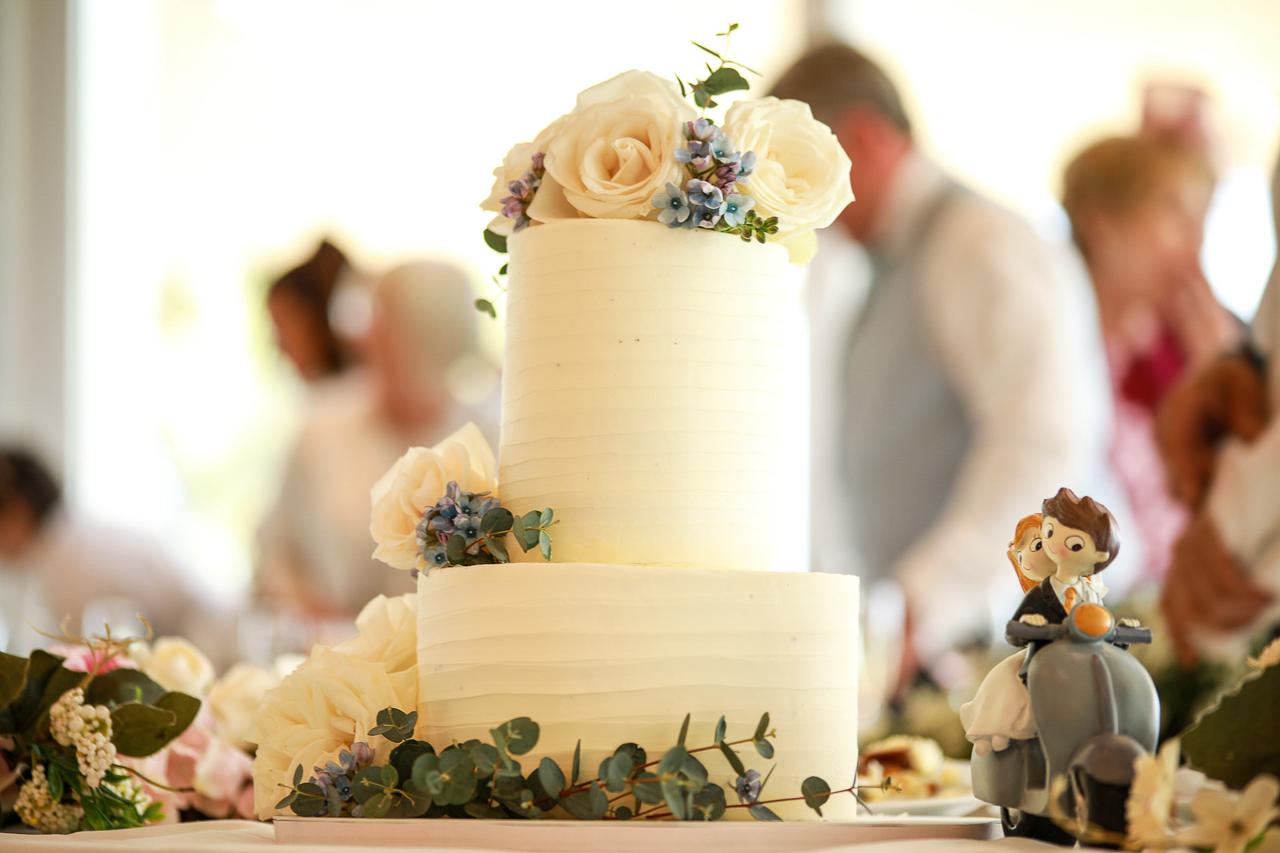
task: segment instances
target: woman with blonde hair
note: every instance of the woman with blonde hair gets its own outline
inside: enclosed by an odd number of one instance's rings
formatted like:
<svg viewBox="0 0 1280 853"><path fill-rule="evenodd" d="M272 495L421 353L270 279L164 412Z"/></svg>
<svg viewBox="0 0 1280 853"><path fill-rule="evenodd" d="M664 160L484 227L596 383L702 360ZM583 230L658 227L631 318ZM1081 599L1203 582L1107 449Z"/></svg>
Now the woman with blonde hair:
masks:
<svg viewBox="0 0 1280 853"><path fill-rule="evenodd" d="M1216 180L1205 156L1198 149L1166 139L1137 135L1106 138L1089 145L1072 160L1064 172L1062 201L1096 296L1111 379L1116 420L1110 456L1133 510L1149 577L1159 579L1167 569L1173 542L1185 522L1185 514L1167 493L1165 471L1156 448L1155 413L1167 394L1186 375L1236 344L1243 330L1238 321L1215 300L1200 264L1204 222Z"/></svg>

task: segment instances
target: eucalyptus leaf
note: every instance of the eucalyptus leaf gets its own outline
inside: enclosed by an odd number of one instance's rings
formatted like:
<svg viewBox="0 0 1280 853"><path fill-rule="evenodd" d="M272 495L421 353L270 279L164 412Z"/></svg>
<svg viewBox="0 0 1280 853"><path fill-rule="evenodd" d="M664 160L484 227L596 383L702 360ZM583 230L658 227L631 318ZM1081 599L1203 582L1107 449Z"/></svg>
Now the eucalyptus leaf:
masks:
<svg viewBox="0 0 1280 853"><path fill-rule="evenodd" d="M486 541L486 546L489 551L496 560L501 563L507 563L511 562L510 556L507 547L501 538L492 538Z"/></svg>
<svg viewBox="0 0 1280 853"><path fill-rule="evenodd" d="M473 798L476 788L476 780L474 774L474 766L468 754L461 750L448 750L440 756L438 768L444 784L438 795L433 789L431 792L435 800L446 805L463 805Z"/></svg>
<svg viewBox="0 0 1280 853"><path fill-rule="evenodd" d="M507 509L499 506L491 509L482 516L480 528L482 533L493 534L501 534L511 531L515 516Z"/></svg>
<svg viewBox="0 0 1280 853"><path fill-rule="evenodd" d="M476 819L505 819L509 816L500 809L494 807L485 802L474 800L464 805L467 815Z"/></svg>
<svg viewBox="0 0 1280 853"><path fill-rule="evenodd" d="M815 776L811 776L802 781L801 792L807 806L815 811L818 815L822 816L821 807L829 800L831 793L830 785L822 778Z"/></svg>
<svg viewBox="0 0 1280 853"><path fill-rule="evenodd" d="M291 809L295 814L305 817L318 817L327 810L327 802L323 790L315 783L307 782L301 784L298 788L298 797L292 802Z"/></svg>
<svg viewBox="0 0 1280 853"><path fill-rule="evenodd" d="M630 756L623 754L616 754L609 760L607 773L604 777L607 789L614 793L619 793L625 790L627 779L633 769L633 765Z"/></svg>
<svg viewBox="0 0 1280 853"><path fill-rule="evenodd" d="M658 776L652 772L644 771L636 776L632 784L632 792L638 802L646 804L655 804L663 801L663 796Z"/></svg>
<svg viewBox="0 0 1280 853"><path fill-rule="evenodd" d="M562 800L561 805L575 817L584 820L597 820L605 816L608 810L608 797L600 787L593 785L586 790L578 792Z"/></svg>
<svg viewBox="0 0 1280 853"><path fill-rule="evenodd" d="M504 740L506 749L511 755L522 755L527 753L537 744L540 732L539 725L528 717L519 717L502 724L498 729L493 730L492 734L500 734Z"/></svg>
<svg viewBox="0 0 1280 853"><path fill-rule="evenodd" d="M362 817L377 819L387 817L391 809L393 800L392 796L385 792L378 792L362 804L363 810Z"/></svg>
<svg viewBox="0 0 1280 853"><path fill-rule="evenodd" d="M357 803L365 804L371 799L382 794L387 788L394 787L398 781L398 774L394 767L387 765L375 765L363 769L357 772L352 780L352 795Z"/></svg>
<svg viewBox="0 0 1280 853"><path fill-rule="evenodd" d="M753 740L762 740L767 734L769 729L770 717L769 713L765 712L760 719L753 736Z"/></svg>
<svg viewBox="0 0 1280 853"><path fill-rule="evenodd" d="M580 777L581 761L581 740L579 739L576 743L573 755L571 769L571 784L576 785Z"/></svg>
<svg viewBox="0 0 1280 853"><path fill-rule="evenodd" d="M543 788L549 796L558 797L565 787L565 778L563 772L554 760L548 757L544 757L539 764L537 774Z"/></svg>
<svg viewBox="0 0 1280 853"><path fill-rule="evenodd" d="M430 793L414 785L411 779L393 795L391 808L387 813L386 817L403 819L420 817L426 813L433 803Z"/></svg>
<svg viewBox="0 0 1280 853"><path fill-rule="evenodd" d="M550 535L544 530L539 532L538 542L540 553L546 561L552 560L552 541Z"/></svg>
<svg viewBox="0 0 1280 853"><path fill-rule="evenodd" d="M554 510L551 508L545 508L541 510L539 519L541 527L548 527L552 523L554 516Z"/></svg>
<svg viewBox="0 0 1280 853"><path fill-rule="evenodd" d="M491 776L495 771L500 761L500 757L496 748L489 744L477 742L466 749L471 758L477 775L484 777Z"/></svg>
<svg viewBox="0 0 1280 853"><path fill-rule="evenodd" d="M718 745L722 744L725 738L727 727L726 719L722 714L717 723L714 732L714 743Z"/></svg>
<svg viewBox="0 0 1280 853"><path fill-rule="evenodd" d="M725 814L726 808L725 790L718 785L710 784L703 787L693 795L691 819L705 821L712 821L719 820Z"/></svg>
<svg viewBox="0 0 1280 853"><path fill-rule="evenodd" d="M633 814L632 810L626 806L618 806L613 813L614 818L618 820L628 820L632 818Z"/></svg>
<svg viewBox="0 0 1280 853"><path fill-rule="evenodd" d="M462 562L465 555L466 540L460 533L453 533L448 538L446 542L446 556L450 563L459 564Z"/></svg>
<svg viewBox="0 0 1280 853"><path fill-rule="evenodd" d="M674 746L667 750L663 755L657 766L657 772L659 776L663 776L680 772L690 753L682 746Z"/></svg>
<svg viewBox="0 0 1280 853"><path fill-rule="evenodd" d="M665 803L677 820L689 820L689 811L685 789L680 780L673 778L663 778L660 784Z"/></svg>
<svg viewBox="0 0 1280 853"><path fill-rule="evenodd" d="M781 821L780 817L765 805L758 804L750 806L749 811L750 815L755 819L759 821Z"/></svg>
<svg viewBox="0 0 1280 853"><path fill-rule="evenodd" d="M418 755L413 764L410 779L419 789L430 790L427 780L429 774L435 773L438 779L438 756L431 752L425 752Z"/></svg>
<svg viewBox="0 0 1280 853"><path fill-rule="evenodd" d="M496 308L491 300L483 298L476 298L474 301L474 307L479 311L487 315L492 319L496 319Z"/></svg>
<svg viewBox="0 0 1280 853"><path fill-rule="evenodd" d="M686 713L681 726L677 740L678 745L682 747L685 746L691 719L691 713Z"/></svg>
<svg viewBox="0 0 1280 853"><path fill-rule="evenodd" d="M754 740L754 746L758 754L765 759L772 759L775 753L772 743L766 739Z"/></svg>
<svg viewBox="0 0 1280 853"><path fill-rule="evenodd" d="M726 760L737 775L745 775L746 769L741 759L736 752L723 741L719 742L719 748Z"/></svg>
<svg viewBox="0 0 1280 853"><path fill-rule="evenodd" d="M508 252L508 245L507 237L487 229L483 233L484 240L487 246L496 252L504 254Z"/></svg>
<svg viewBox="0 0 1280 853"><path fill-rule="evenodd" d="M389 758L390 764L395 768L400 779L409 780L413 778L415 763L419 757L430 754L434 755L434 749L431 744L421 740L408 739L396 746L391 752Z"/></svg>

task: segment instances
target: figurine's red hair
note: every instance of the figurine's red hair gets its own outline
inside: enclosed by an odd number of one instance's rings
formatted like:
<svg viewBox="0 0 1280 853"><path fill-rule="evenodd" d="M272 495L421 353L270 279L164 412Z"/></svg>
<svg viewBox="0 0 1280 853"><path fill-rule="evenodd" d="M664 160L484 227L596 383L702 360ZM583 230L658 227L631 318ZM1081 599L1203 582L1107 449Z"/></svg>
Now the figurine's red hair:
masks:
<svg viewBox="0 0 1280 853"><path fill-rule="evenodd" d="M1038 533L1042 520L1042 514L1036 513L1022 518L1016 525L1014 538L1008 545L1007 555L1014 569L1024 594L1037 585L1037 581L1024 575L1016 553L1019 545L1028 533L1034 531Z"/></svg>

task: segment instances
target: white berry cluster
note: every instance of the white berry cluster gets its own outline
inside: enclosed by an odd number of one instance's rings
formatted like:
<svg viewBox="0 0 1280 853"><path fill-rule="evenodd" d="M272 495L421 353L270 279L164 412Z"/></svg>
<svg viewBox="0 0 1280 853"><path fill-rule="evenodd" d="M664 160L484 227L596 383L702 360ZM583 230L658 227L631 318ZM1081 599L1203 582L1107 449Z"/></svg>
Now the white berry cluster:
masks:
<svg viewBox="0 0 1280 853"><path fill-rule="evenodd" d="M31 780L22 786L15 804L15 811L24 823L46 834L66 834L77 830L84 812L78 804L54 802L50 793L44 765L37 765L33 768Z"/></svg>
<svg viewBox="0 0 1280 853"><path fill-rule="evenodd" d="M50 708L50 728L55 741L64 746L75 746L79 770L88 789L97 788L116 758L116 749L111 740L112 730L109 708L102 705L95 706L85 705L83 689L77 687L65 693Z"/></svg>
<svg viewBox="0 0 1280 853"><path fill-rule="evenodd" d="M133 804L139 816L144 814L151 801L144 791L140 782L132 776L127 775L114 781L105 783L107 787L114 791L121 798Z"/></svg>

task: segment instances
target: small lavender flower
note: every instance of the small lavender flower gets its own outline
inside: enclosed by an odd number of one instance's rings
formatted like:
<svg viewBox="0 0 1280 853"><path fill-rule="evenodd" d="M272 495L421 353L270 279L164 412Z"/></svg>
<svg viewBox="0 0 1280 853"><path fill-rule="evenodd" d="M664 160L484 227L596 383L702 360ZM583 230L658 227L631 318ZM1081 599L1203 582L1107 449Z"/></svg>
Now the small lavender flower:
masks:
<svg viewBox="0 0 1280 853"><path fill-rule="evenodd" d="M762 787L761 774L753 769L748 769L745 774L738 776L734 784L735 791L741 803L752 804L758 800Z"/></svg>
<svg viewBox="0 0 1280 853"><path fill-rule="evenodd" d="M710 120L704 117L693 121L685 122L685 135L687 139L705 142L712 142L722 137L722 130Z"/></svg>
<svg viewBox="0 0 1280 853"><path fill-rule="evenodd" d="M536 152L531 158L532 171L540 178L542 173L545 171L545 152Z"/></svg>
<svg viewBox="0 0 1280 853"><path fill-rule="evenodd" d="M724 196L720 188L705 180L691 179L686 185L689 202L693 205L712 211L719 209L724 201Z"/></svg>
<svg viewBox="0 0 1280 853"><path fill-rule="evenodd" d="M731 140L728 137L722 136L710 143L710 152L713 157L721 163L736 163L740 161L743 155L739 152L734 150Z"/></svg>
<svg viewBox="0 0 1280 853"><path fill-rule="evenodd" d="M355 762L356 770L363 769L372 763L374 756L373 750L367 742L355 742L352 747L352 751Z"/></svg>
<svg viewBox="0 0 1280 853"><path fill-rule="evenodd" d="M746 215L755 203L753 198L735 193L727 196L721 209L724 221L732 227L741 226L746 219Z"/></svg>
<svg viewBox="0 0 1280 853"><path fill-rule="evenodd" d="M340 799L344 801L348 800L352 797L352 792L350 779L346 776L338 776L333 781L333 787L336 791Z"/></svg>
<svg viewBox="0 0 1280 853"><path fill-rule="evenodd" d="M485 498L489 497L489 492L469 493L461 493L456 503L459 513L463 515L473 515L479 513Z"/></svg>
<svg viewBox="0 0 1280 853"><path fill-rule="evenodd" d="M449 563L446 548L442 545L437 544L424 548L423 553L423 557L427 565L428 569L437 568L445 568Z"/></svg>
<svg viewBox="0 0 1280 853"><path fill-rule="evenodd" d="M682 191L673 184L667 183L664 190L657 192L651 202L653 207L661 211L658 217L660 222L674 228L683 225L689 218L691 213L688 200Z"/></svg>
<svg viewBox="0 0 1280 853"><path fill-rule="evenodd" d="M704 159L708 157L710 153L709 147L704 143L696 141L690 141L684 147L676 149L675 157L678 162L685 163L690 163L696 159Z"/></svg>
<svg viewBox="0 0 1280 853"><path fill-rule="evenodd" d="M738 162L738 169L737 180L745 180L753 173L757 163L757 156L754 151L749 151L742 154L741 158Z"/></svg>

